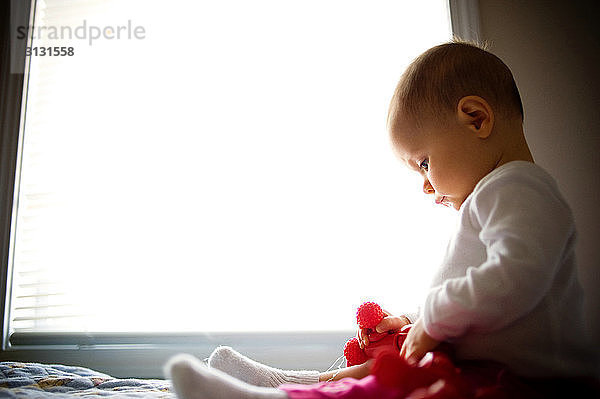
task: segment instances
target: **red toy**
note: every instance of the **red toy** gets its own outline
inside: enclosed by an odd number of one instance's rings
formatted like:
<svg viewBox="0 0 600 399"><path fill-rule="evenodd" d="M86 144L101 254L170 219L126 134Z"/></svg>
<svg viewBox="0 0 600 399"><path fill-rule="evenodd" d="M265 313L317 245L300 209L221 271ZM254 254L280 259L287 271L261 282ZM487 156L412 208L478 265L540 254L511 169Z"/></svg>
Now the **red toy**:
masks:
<svg viewBox="0 0 600 399"><path fill-rule="evenodd" d="M344 355L346 359L347 366L351 366L361 364L365 362L369 359L375 359L381 352L394 351L399 353L410 328L410 325L405 326L398 332L389 332L379 333L375 331L375 327L381 322L386 315L378 304L373 302L365 302L357 309L357 322L360 328L368 329L369 344L365 349L361 349L359 345L358 339L354 337L347 341L344 347Z"/></svg>

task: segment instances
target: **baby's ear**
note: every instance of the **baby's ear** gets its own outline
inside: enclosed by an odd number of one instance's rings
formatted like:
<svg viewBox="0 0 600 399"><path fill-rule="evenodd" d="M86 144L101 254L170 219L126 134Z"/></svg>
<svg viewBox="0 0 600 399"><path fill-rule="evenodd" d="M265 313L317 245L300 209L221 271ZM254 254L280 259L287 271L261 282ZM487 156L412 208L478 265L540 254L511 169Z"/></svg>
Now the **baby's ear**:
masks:
<svg viewBox="0 0 600 399"><path fill-rule="evenodd" d="M457 107L458 119L464 125L475 133L480 138L485 139L492 133L494 122L494 114L492 108L486 100L478 96L467 96L460 99Z"/></svg>

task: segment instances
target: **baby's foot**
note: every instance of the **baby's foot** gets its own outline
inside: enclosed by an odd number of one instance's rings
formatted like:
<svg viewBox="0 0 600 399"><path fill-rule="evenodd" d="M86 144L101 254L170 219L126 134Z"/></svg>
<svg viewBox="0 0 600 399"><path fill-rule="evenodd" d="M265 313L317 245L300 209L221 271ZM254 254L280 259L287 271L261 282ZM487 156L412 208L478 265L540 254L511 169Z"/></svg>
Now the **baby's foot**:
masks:
<svg viewBox="0 0 600 399"><path fill-rule="evenodd" d="M283 370L264 365L253 360L237 352L230 347L224 346L220 346L214 350L208 360L208 364L210 368L220 370L236 378L245 382L256 386L271 387L278 387L279 385L291 383L296 384L313 384L319 382L319 371L297 370Z"/></svg>
<svg viewBox="0 0 600 399"><path fill-rule="evenodd" d="M268 388L253 386L234 378L215 369L210 370L194 357L189 355L178 355L171 359L165 367L165 374L171 378L174 389L177 395L181 399L288 399L287 394L283 391L273 388Z"/></svg>

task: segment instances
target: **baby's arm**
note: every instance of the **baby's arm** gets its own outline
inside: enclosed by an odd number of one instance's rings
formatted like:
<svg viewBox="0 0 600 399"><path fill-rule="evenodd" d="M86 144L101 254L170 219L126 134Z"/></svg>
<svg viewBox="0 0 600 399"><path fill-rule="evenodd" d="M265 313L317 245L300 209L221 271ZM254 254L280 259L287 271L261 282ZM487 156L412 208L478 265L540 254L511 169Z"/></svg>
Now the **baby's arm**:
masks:
<svg viewBox="0 0 600 399"><path fill-rule="evenodd" d="M574 236L574 227L569 208L547 182L541 182L531 177L523 177L523 181L497 181L481 188L466 211L473 225L481 228L479 238L486 248L487 258L483 263L469 268L464 276L447 280L430 291L423 310L423 326L426 333L436 340L444 341L463 336L469 331L490 332L500 329L532 311L550 290L559 266L564 257L573 255L565 252Z"/></svg>

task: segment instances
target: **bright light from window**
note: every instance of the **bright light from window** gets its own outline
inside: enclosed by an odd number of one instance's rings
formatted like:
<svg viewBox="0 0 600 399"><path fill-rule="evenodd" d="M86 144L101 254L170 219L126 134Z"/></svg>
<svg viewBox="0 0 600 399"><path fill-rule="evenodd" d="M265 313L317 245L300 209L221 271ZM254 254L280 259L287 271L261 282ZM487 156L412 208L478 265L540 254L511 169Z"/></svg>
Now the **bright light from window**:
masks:
<svg viewBox="0 0 600 399"><path fill-rule="evenodd" d="M450 27L446 1L214 1L210 2L86 1L93 12L71 12L56 1L47 0L45 9L38 4L38 20L49 26L80 26L85 18L87 27L143 26L144 39L61 40L38 38L38 45L74 46L74 57L32 57L15 248L13 315L26 315L12 324L15 329L87 331L235 331L352 329L354 308L364 300L377 300L393 313L415 310L441 257L455 216L450 210L435 207L421 191L421 182L394 158L385 129L386 109L398 78L409 61L428 47L450 39Z"/></svg>

